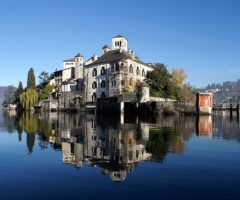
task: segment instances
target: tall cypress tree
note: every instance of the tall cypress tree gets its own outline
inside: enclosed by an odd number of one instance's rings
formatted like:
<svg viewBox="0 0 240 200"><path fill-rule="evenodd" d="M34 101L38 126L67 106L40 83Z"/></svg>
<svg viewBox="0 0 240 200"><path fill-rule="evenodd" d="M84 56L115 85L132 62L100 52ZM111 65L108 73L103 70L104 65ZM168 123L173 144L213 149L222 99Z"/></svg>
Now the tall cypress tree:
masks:
<svg viewBox="0 0 240 200"><path fill-rule="evenodd" d="M30 68L29 72L28 72L27 87L29 89L35 89L36 84L34 72L33 68Z"/></svg>
<svg viewBox="0 0 240 200"><path fill-rule="evenodd" d="M15 93L14 95L16 99L16 101L20 101L19 100L20 95L24 92L22 83L20 80L18 87L18 88Z"/></svg>

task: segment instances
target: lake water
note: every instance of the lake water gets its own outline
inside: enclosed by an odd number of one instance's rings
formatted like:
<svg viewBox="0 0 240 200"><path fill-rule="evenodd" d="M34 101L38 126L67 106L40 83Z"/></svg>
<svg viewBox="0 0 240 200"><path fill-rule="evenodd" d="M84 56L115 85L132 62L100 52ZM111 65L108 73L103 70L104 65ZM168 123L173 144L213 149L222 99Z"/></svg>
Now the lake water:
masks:
<svg viewBox="0 0 240 200"><path fill-rule="evenodd" d="M14 112L0 112L0 200L20 199L122 199L211 199L240 199L240 123L236 116L203 116L199 117L187 116L170 116L166 117L158 116L145 117L109 115L96 116L92 114L40 113L39 114L25 113L19 116Z"/></svg>

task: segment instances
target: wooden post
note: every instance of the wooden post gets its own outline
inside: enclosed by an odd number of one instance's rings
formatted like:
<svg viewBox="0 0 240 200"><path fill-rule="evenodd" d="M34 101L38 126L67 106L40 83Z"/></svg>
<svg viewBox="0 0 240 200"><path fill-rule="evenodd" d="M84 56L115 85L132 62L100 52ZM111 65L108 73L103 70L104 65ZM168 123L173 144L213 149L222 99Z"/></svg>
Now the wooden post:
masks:
<svg viewBox="0 0 240 200"><path fill-rule="evenodd" d="M239 117L240 107L240 102L239 100L237 107L237 118L238 126L240 129L240 121Z"/></svg>
<svg viewBox="0 0 240 200"><path fill-rule="evenodd" d="M232 118L233 106L231 102L230 107L230 119L232 122Z"/></svg>
<svg viewBox="0 0 240 200"><path fill-rule="evenodd" d="M239 119L240 106L240 100L237 106L237 115Z"/></svg>

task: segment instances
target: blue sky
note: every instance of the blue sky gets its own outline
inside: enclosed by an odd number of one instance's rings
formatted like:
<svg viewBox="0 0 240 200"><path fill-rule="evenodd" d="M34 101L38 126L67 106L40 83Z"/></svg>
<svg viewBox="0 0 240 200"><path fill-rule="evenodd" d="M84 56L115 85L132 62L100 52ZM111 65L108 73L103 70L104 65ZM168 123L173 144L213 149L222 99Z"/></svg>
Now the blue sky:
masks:
<svg viewBox="0 0 240 200"><path fill-rule="evenodd" d="M119 34L124 35L128 40L128 47L136 51L137 55L145 62L159 62L167 64L170 71L172 67L184 67L188 76L187 81L198 88L212 82L221 82L229 80L236 80L240 78L240 1L228 0L150 0L143 1L137 0L98 0L93 1L67 0L0 0L0 85L17 85L20 79L26 87L27 73L30 67L34 68L36 76L42 71L52 72L62 68L62 60L71 58L79 52L87 59L95 53L100 56L102 52L101 48L106 44L111 45L111 38Z"/></svg>

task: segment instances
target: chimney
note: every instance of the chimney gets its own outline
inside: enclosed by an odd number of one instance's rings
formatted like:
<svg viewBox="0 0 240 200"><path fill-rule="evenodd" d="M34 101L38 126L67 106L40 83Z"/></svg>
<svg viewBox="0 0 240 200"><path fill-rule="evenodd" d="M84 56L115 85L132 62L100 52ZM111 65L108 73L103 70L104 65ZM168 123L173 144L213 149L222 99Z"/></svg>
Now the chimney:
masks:
<svg viewBox="0 0 240 200"><path fill-rule="evenodd" d="M107 45L106 45L101 49L103 50L103 54L104 54L111 50L111 48Z"/></svg>
<svg viewBox="0 0 240 200"><path fill-rule="evenodd" d="M94 54L93 59L94 57L94 61L98 59L98 55L96 54Z"/></svg>
<svg viewBox="0 0 240 200"><path fill-rule="evenodd" d="M135 51L131 50L133 51L131 52L132 58L135 58Z"/></svg>

